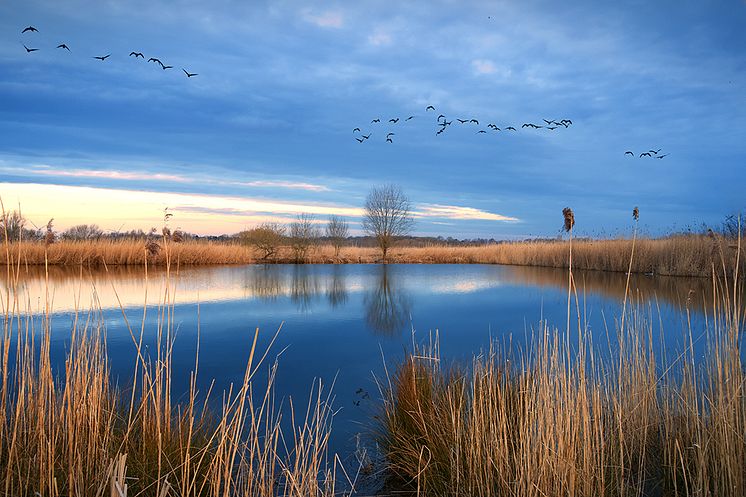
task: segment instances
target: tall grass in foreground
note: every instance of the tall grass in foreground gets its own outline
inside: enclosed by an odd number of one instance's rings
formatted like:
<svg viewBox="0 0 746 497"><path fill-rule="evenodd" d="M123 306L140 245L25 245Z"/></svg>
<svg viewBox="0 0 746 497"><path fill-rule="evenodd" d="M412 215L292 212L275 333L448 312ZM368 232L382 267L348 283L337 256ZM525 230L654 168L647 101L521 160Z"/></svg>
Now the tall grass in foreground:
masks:
<svg viewBox="0 0 746 497"><path fill-rule="evenodd" d="M741 281L735 276L712 279L714 296L706 330L687 329L688 346L673 358L657 357L653 334L653 318L640 310L641 304L627 306L626 319L617 321L613 350L608 356L598 354L589 331L581 327L578 338L571 340L568 334L543 324L523 353L513 353L496 343L466 366L442 366L437 343L412 352L383 385L384 403L379 439L393 475L424 495L521 496L746 496L746 376L739 353L743 326ZM706 343L706 357L695 360L694 343L701 340Z"/></svg>
<svg viewBox="0 0 746 497"><path fill-rule="evenodd" d="M61 332L51 328L49 298L44 316L33 316L25 311L27 306L17 284L23 261L5 244L6 289L2 296L3 325L0 340L0 494L11 496L110 496L114 497L151 496L322 496L334 494L337 465L327 460L327 446L331 425L331 399L319 383L314 386L303 416L296 418L292 408L281 409L275 401L274 381L277 364L271 365L267 381L257 386L254 375L266 357L256 350L258 329L247 344L248 361L243 379L218 397L219 411L212 409L214 392L198 392L199 351L190 378L190 387L185 402L171 403L171 354L174 341L174 289L167 282L159 309L157 330L146 330L144 325L130 328L135 366L132 384L121 390L114 387L108 364L105 327L99 312L76 312L69 334L64 370L58 375L50 357L50 335ZM143 347L144 333L157 333L155 350ZM290 414L290 430L282 419Z"/></svg>

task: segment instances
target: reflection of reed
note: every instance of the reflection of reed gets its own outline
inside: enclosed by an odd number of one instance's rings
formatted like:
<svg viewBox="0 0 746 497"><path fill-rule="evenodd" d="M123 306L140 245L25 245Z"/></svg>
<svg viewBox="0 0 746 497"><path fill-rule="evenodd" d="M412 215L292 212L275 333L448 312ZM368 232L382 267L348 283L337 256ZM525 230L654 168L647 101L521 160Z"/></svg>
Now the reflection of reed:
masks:
<svg viewBox="0 0 746 497"><path fill-rule="evenodd" d="M343 305L347 302L348 296L345 282L346 276L343 271L343 265L333 265L331 278L327 285L326 294L329 305L333 308Z"/></svg>
<svg viewBox="0 0 746 497"><path fill-rule="evenodd" d="M651 277L633 273L630 278L630 295L634 298L663 300L677 307L689 305L692 310L700 309L704 303L712 301L711 281L706 278L695 278L660 276ZM621 301L624 297L626 278L626 273L595 271L574 271L576 283L579 291L598 294ZM503 278L512 283L523 285L548 286L567 289L567 270L556 268L542 268L518 266L504 266Z"/></svg>
<svg viewBox="0 0 746 497"><path fill-rule="evenodd" d="M409 320L411 308L411 302L407 295L402 293L398 287L392 269L385 265L381 265L377 286L365 296L366 320L369 326L375 331L385 335L395 335L403 329Z"/></svg>
<svg viewBox="0 0 746 497"><path fill-rule="evenodd" d="M320 293L320 287L316 274L309 269L310 265L300 264L293 266L292 279L291 278L290 295L291 299L297 306L300 311L307 312L310 310L314 296Z"/></svg>

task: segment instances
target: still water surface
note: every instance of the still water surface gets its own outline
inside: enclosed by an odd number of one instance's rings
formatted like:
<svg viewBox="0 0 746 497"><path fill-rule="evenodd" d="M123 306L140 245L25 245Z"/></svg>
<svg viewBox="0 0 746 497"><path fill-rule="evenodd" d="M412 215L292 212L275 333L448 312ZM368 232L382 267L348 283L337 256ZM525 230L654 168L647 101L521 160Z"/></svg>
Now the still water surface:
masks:
<svg viewBox="0 0 746 497"><path fill-rule="evenodd" d="M268 357L280 355L276 386L278 397L304 403L315 378L334 386L335 405L339 410L335 417L331 449L347 455L355 448L355 434L364 431L374 413L378 394L373 375L383 376L383 362L393 366L413 342L422 343L437 331L444 360L467 359L496 339L517 347L525 344L545 319L551 326L565 329L567 313L567 272L559 269L485 265L274 265L189 268L172 273L171 283L175 290L175 321L177 332L173 358L175 396L188 391L189 373L193 369L199 331L201 390L205 391L213 379L217 392L242 379L255 328L260 328L259 350L264 350L279 327L283 327ZM53 355L61 367L75 310L101 309L106 324L111 368L121 384L127 384L133 367L134 347L122 312L138 333L143 320L143 305L149 303L144 325L146 342L153 347L157 329L157 304L163 300L166 276L162 270L150 271L146 281L142 267L92 272L51 268L47 288L42 270L29 270L20 281L20 289L29 306L41 313L48 287L53 313ZM709 281L701 279L638 276L633 276L629 287L653 316L653 335L671 349L680 347L685 338L687 304L692 311L695 328L702 328L704 319L698 311L708 297ZM576 277L584 320L593 334L595 347L606 348L607 331L613 334L615 318L619 317L625 286L625 274L578 271ZM369 393L368 399L356 393L360 388Z"/></svg>

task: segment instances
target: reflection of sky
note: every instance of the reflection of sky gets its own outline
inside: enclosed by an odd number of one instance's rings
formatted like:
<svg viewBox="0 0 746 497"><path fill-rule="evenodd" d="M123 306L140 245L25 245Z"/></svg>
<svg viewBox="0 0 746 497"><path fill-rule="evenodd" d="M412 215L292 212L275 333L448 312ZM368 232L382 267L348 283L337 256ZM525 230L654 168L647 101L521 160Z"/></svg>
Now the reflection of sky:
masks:
<svg viewBox="0 0 746 497"><path fill-rule="evenodd" d="M37 226L54 217L58 227L93 221L108 229L148 228L159 222L163 207L170 206L182 228L204 232L233 232L267 218L286 220L299 211L341 213L359 230L359 208L370 185L385 182L399 183L416 204L418 232L462 236L555 235L561 221L558 213L568 204L576 210L579 233L628 231L632 206L640 205L643 226L653 232L703 221L714 225L728 212L742 208L743 162L746 149L738 123L742 121L746 4L742 1L682 2L668 0L649 2L447 2L319 2L141 0L94 2L79 0L10 0L0 3L0 194L8 206L20 203ZM520 124L543 120L571 118L570 129L527 131ZM455 122L444 135L435 136L435 114L424 110L429 103ZM653 148L671 154L663 160L624 157L625 150L640 152ZM133 49L175 66L166 72L151 62L127 57ZM475 130L490 122L519 129L478 135ZM374 134L362 146L352 138L355 126ZM478 118L481 125L458 125L455 118ZM389 126L388 118L416 117ZM395 131L394 144L385 143L385 134ZM106 63L91 57L112 52ZM31 23L39 33L19 32ZM181 69L200 74L188 80ZM41 50L26 54L22 44ZM54 49L64 41L72 51ZM383 119L378 127L370 123L375 116Z"/></svg>
<svg viewBox="0 0 746 497"><path fill-rule="evenodd" d="M372 403L353 405L356 390L362 387L377 396L371 373L382 374L382 356L392 365L413 342L421 343L437 331L444 359L465 359L489 344L491 338L516 347L525 346L533 333L540 332L540 318L563 330L566 322L566 274L563 270L475 265L366 265L306 266L278 265L183 269L176 285L174 368L174 394L186 391L199 333L201 388L205 391L214 377L217 391L242 378L254 330L260 328L259 351L266 347L275 331L282 326L273 354L282 351L277 382L278 396L304 400L314 378L323 378L327 385L336 377L336 404L341 410L335 422L335 449L350 449L350 439L371 416ZM706 280L648 278L632 280L631 287L653 298L660 291L660 329L657 310L653 314L653 339L676 351L685 343L685 317L674 297L706 284ZM614 343L614 318L619 315L625 280L624 274L583 273L587 290L580 294L595 346L604 351L608 329ZM98 272L79 284L76 275L50 272L50 280L57 306L94 280L103 303L106 288L116 287L122 300L133 304L124 311L136 336L139 332L142 318L143 287L139 271L113 271L108 280ZM124 384L134 361L132 340L119 309L109 306L104 310L111 368ZM69 311L53 315L53 353L57 359L63 357L71 319ZM158 313L150 311L145 318L145 344L153 351ZM152 305L163 295L163 273L151 273L148 292ZM42 278L21 279L27 289L39 288ZM702 332L702 316L693 315L694 334Z"/></svg>

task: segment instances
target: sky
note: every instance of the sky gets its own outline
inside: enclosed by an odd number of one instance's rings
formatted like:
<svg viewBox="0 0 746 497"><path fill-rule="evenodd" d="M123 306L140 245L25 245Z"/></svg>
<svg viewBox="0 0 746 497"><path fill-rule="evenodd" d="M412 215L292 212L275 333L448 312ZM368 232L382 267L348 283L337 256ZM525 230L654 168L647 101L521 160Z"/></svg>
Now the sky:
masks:
<svg viewBox="0 0 746 497"><path fill-rule="evenodd" d="M54 217L57 229L90 222L112 231L157 227L167 206L174 215L171 225L202 234L234 233L265 221L288 222L301 213L312 213L321 225L331 213L344 216L357 234L366 196L375 185L396 184L411 199L416 234L507 239L558 236L564 206L574 209L578 235L627 236L632 228L632 207L640 206L640 229L651 235L720 224L726 215L743 210L746 181L746 2L701 0L606 2L473 1L343 2L145 0L117 1L3 0L0 4L0 196L6 209L19 208L38 227ZM437 115L453 123L438 135ZM573 122L550 130L543 120ZM640 153L658 149L663 157L638 157ZM152 57L174 67L164 71ZM521 127L525 122L545 126L539 129ZM31 25L39 32L20 32ZM144 59L127 55L142 51Z"/></svg>

